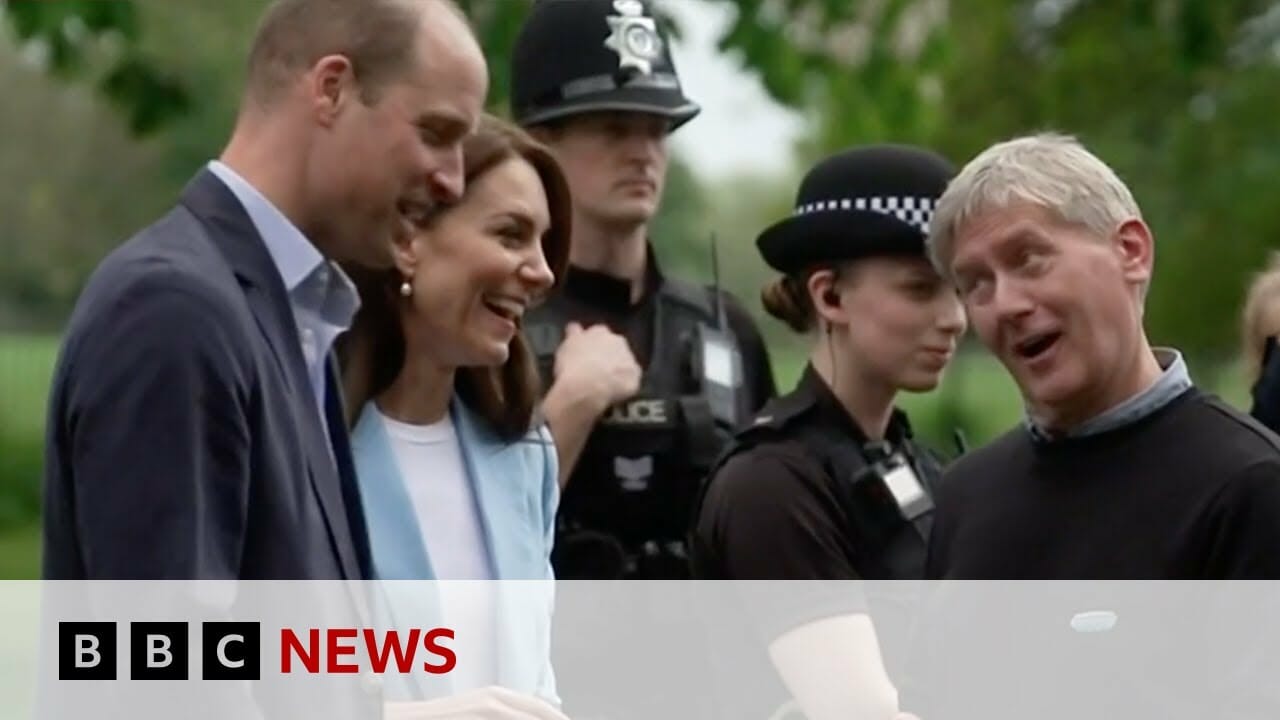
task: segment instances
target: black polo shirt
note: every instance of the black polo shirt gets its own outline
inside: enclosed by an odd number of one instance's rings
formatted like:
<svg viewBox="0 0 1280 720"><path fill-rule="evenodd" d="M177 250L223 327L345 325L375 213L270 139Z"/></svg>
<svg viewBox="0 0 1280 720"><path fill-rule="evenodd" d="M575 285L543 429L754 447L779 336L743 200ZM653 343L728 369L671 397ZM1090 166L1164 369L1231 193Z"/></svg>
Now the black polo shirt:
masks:
<svg viewBox="0 0 1280 720"><path fill-rule="evenodd" d="M851 532L837 483L847 478L833 478L819 451L800 435L815 424L830 428L856 446L867 443L866 435L811 365L805 370L795 390L767 404L756 419L777 426L772 435L726 459L709 481L693 533L694 564L698 578L741 581L725 584L746 631L746 642L755 646L738 650L757 654L759 663L768 666L767 645L788 631L825 618L856 614L869 614L876 628L883 663L894 683L902 678L919 584L867 580L859 558L867 555ZM906 416L895 410L884 438L895 450L913 441ZM774 691L778 703L790 696L778 682L762 681L762 686L750 688L754 698ZM758 701L734 701L744 710L758 711ZM744 656L736 656L739 666L747 662ZM923 449L915 446L915 455L923 455Z"/></svg>
<svg viewBox="0 0 1280 720"><path fill-rule="evenodd" d="M805 408L803 416L790 420L777 439L766 440L729 458L709 482L695 532L699 563L708 577L744 580L849 580L863 577L857 567L859 549L850 534L839 491L820 457L798 437L798 429L816 424L837 428L854 445L866 444L867 437L818 374L809 366L794 391L762 411L762 418L798 405ZM904 414L895 410L885 440L895 449L910 441L910 428Z"/></svg>

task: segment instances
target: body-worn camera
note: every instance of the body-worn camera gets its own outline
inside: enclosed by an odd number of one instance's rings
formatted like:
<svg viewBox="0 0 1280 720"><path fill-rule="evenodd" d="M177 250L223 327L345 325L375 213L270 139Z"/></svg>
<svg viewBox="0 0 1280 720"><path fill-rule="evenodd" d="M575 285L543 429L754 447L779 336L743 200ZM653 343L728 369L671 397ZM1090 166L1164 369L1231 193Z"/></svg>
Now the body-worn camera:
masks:
<svg viewBox="0 0 1280 720"><path fill-rule="evenodd" d="M931 496L921 481L910 461L902 452L893 452L883 443L872 443L864 450L868 462L852 478L850 512L855 528L870 541L880 544L888 542L904 525L915 524L933 510L934 505Z"/></svg>

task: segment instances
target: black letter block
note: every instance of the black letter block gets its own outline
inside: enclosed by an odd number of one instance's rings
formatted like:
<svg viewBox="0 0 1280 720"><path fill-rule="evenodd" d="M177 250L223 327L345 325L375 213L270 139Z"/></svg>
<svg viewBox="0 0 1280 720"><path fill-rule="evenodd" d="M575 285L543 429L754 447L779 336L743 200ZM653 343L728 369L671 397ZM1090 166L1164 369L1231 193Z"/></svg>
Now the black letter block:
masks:
<svg viewBox="0 0 1280 720"><path fill-rule="evenodd" d="M131 678L137 680L184 680L188 678L188 627L186 622L133 622L130 631L130 650Z"/></svg>
<svg viewBox="0 0 1280 720"><path fill-rule="evenodd" d="M259 680L261 660L260 622L206 622L203 626L203 643L202 647L203 679L208 680Z"/></svg>
<svg viewBox="0 0 1280 720"><path fill-rule="evenodd" d="M116 624L112 622L59 622L58 658L59 680L116 680Z"/></svg>

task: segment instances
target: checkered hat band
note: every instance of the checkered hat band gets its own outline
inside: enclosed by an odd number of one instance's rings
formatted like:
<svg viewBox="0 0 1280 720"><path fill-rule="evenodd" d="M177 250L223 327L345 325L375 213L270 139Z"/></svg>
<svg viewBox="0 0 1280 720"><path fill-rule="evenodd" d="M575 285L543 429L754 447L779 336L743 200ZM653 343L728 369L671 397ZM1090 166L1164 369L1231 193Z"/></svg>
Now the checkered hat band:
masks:
<svg viewBox="0 0 1280 720"><path fill-rule="evenodd" d="M893 216L917 228L922 232L927 232L935 204L935 199L930 197L881 197L866 197L844 198L807 203L796 208L794 214L798 216L819 212L849 210L871 211Z"/></svg>

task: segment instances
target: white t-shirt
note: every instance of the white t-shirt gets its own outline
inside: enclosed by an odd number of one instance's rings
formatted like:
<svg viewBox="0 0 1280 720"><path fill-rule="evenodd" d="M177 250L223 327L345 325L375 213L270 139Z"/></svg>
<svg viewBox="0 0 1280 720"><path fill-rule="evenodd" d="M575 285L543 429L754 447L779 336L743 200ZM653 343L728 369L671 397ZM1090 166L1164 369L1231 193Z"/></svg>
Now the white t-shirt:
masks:
<svg viewBox="0 0 1280 720"><path fill-rule="evenodd" d="M454 628L456 635L451 647L455 650L458 663L449 676L457 692L496 683L495 586L485 581L494 579L478 509L451 417L429 425L410 425L392 419L377 411L387 431L393 454L411 500L428 556L437 580L446 624Z"/></svg>

